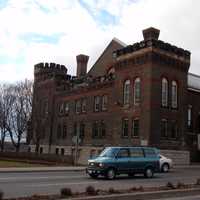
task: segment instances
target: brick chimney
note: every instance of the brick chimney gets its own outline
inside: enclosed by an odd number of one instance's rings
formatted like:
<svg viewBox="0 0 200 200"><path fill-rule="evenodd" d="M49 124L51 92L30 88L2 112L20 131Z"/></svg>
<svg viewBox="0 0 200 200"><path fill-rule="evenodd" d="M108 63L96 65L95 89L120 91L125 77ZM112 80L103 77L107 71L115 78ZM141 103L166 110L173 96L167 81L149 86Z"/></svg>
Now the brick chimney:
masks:
<svg viewBox="0 0 200 200"><path fill-rule="evenodd" d="M153 40L158 40L160 32L161 31L155 28L151 27L149 28L148 28L144 30L143 31L143 36L145 41L155 39Z"/></svg>
<svg viewBox="0 0 200 200"><path fill-rule="evenodd" d="M89 56L81 54L76 56L77 64L77 77L81 77L86 75L87 71L87 65L89 58Z"/></svg>

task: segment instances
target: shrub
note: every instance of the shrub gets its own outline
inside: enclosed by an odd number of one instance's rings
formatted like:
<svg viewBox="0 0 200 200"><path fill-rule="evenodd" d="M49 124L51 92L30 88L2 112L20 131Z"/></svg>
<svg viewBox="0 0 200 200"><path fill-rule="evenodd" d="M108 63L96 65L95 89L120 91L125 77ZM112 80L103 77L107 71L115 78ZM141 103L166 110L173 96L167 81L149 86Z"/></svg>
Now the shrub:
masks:
<svg viewBox="0 0 200 200"><path fill-rule="evenodd" d="M91 195L96 195L97 193L94 187L92 186L87 186L86 189L86 194Z"/></svg>
<svg viewBox="0 0 200 200"><path fill-rule="evenodd" d="M1 189L0 191L0 200L2 200L4 195L3 191Z"/></svg>
<svg viewBox="0 0 200 200"><path fill-rule="evenodd" d="M141 185L138 189L138 191L144 191L143 185L142 187Z"/></svg>
<svg viewBox="0 0 200 200"><path fill-rule="evenodd" d="M72 193L71 188L62 188L60 191L61 196L64 197L72 196Z"/></svg>
<svg viewBox="0 0 200 200"><path fill-rule="evenodd" d="M181 188L185 188L185 184L180 182L179 183L178 181L177 186L176 188L181 189Z"/></svg>
<svg viewBox="0 0 200 200"><path fill-rule="evenodd" d="M196 185L200 185L200 179L199 177L196 181Z"/></svg>
<svg viewBox="0 0 200 200"><path fill-rule="evenodd" d="M172 184L174 183L169 182L166 184L166 188L167 187L171 189L175 189L176 187Z"/></svg>
<svg viewBox="0 0 200 200"><path fill-rule="evenodd" d="M131 191L137 191L137 188L135 187L130 188Z"/></svg>
<svg viewBox="0 0 200 200"><path fill-rule="evenodd" d="M115 193L115 189L113 188L109 188L108 192L112 194Z"/></svg>

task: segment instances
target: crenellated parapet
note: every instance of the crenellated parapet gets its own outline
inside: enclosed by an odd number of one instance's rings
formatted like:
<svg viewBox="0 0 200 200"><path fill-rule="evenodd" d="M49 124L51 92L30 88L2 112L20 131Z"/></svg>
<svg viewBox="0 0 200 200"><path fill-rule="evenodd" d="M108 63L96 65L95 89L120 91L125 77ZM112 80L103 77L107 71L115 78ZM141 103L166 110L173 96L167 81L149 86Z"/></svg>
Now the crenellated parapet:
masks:
<svg viewBox="0 0 200 200"><path fill-rule="evenodd" d="M157 29L151 27L147 29L143 30L143 34L144 40L140 42L134 43L133 45L129 45L121 49L117 50L113 52L113 57L117 60L124 60L124 58L129 58L133 56L138 55L141 53L144 55L146 53L151 52L161 55L159 56L164 56L174 58L174 60L178 60L185 63L190 63L190 57L191 53L187 50L178 47L162 41L158 39L160 31Z"/></svg>
<svg viewBox="0 0 200 200"><path fill-rule="evenodd" d="M58 64L54 63L39 63L34 66L34 75L35 79L39 81L49 79L56 76L67 76L67 68L63 65Z"/></svg>

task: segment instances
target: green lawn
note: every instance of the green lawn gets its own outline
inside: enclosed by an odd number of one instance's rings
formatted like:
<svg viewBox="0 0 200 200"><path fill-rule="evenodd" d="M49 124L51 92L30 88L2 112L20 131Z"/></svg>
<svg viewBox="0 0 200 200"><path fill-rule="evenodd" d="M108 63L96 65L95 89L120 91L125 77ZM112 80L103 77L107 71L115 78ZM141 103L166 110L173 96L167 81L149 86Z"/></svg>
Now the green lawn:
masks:
<svg viewBox="0 0 200 200"><path fill-rule="evenodd" d="M0 160L0 168L13 167L43 167L47 165L38 164L34 164L25 162L21 162L13 161Z"/></svg>

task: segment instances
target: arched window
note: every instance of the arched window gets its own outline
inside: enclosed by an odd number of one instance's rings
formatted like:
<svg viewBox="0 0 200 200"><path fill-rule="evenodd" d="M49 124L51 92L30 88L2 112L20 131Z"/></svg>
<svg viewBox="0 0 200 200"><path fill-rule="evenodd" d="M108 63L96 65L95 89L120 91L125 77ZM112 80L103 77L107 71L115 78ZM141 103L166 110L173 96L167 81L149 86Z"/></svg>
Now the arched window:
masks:
<svg viewBox="0 0 200 200"><path fill-rule="evenodd" d="M130 80L126 80L124 83L123 94L123 99L124 105L126 105L130 103Z"/></svg>
<svg viewBox="0 0 200 200"><path fill-rule="evenodd" d="M177 108L178 106L178 93L177 95L178 89L177 82L176 81L172 81L172 92L171 90L172 94L172 108Z"/></svg>
<svg viewBox="0 0 200 200"><path fill-rule="evenodd" d="M134 84L134 105L136 105L140 104L141 94L141 82L139 77L135 79Z"/></svg>
<svg viewBox="0 0 200 200"><path fill-rule="evenodd" d="M162 78L162 105L163 107L167 107L168 105L168 80L166 78Z"/></svg>

